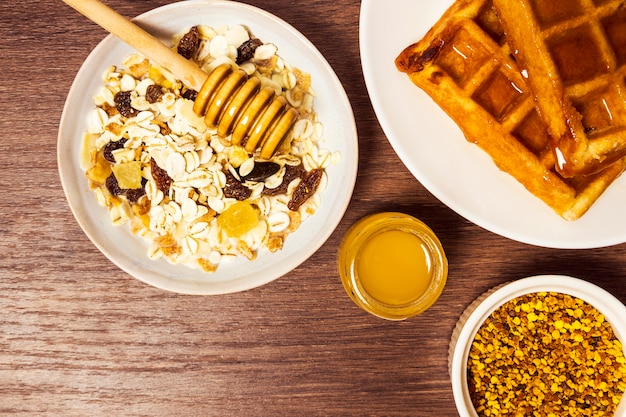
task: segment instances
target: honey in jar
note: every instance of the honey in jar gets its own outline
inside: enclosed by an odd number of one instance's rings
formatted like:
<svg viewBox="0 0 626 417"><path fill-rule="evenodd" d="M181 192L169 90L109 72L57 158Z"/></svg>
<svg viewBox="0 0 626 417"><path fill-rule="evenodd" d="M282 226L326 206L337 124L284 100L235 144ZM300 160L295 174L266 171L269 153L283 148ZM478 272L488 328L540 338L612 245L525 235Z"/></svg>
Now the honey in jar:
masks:
<svg viewBox="0 0 626 417"><path fill-rule="evenodd" d="M389 320L402 320L423 312L437 300L443 290L447 277L447 261L441 243L429 227L414 217L402 213L386 212L368 216L360 220L349 229L342 242L339 253L339 269L343 285L349 295L358 306L370 313Z"/></svg>

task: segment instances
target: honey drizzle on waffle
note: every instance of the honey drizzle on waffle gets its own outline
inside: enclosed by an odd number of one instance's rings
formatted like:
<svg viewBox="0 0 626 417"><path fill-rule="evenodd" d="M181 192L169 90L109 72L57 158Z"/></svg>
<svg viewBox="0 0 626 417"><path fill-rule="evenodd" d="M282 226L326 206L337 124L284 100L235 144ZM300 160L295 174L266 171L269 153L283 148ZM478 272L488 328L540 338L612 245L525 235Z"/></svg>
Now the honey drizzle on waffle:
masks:
<svg viewBox="0 0 626 417"><path fill-rule="evenodd" d="M626 72L626 13L623 0L565 0L550 1L524 0L494 0L494 4L507 34L508 42L513 45L521 66L527 69L531 88L537 97L537 106L554 140L553 146L557 157L557 167L563 175L568 176L598 172L626 155L626 87L624 80Z"/></svg>
<svg viewBox="0 0 626 417"><path fill-rule="evenodd" d="M489 154L499 168L508 173L565 219L574 220L581 217L625 167L624 161L596 175L565 178L555 170L555 158L546 126L536 110L534 98L512 55L496 14L489 0L458 0L444 14L422 40L406 48L396 59L397 69L408 74L412 82L424 90L460 127L468 141L476 144Z"/></svg>

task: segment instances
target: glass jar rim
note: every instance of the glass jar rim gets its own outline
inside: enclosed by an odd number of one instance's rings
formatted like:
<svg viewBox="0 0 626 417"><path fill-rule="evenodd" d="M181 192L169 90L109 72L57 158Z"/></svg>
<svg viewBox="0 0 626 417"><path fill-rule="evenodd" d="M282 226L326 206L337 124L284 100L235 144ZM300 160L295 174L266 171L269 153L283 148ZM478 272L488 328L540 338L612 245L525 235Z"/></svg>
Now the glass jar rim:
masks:
<svg viewBox="0 0 626 417"><path fill-rule="evenodd" d="M421 313L431 307L441 295L447 281L448 263L441 243L433 231L422 221L410 215L398 212L382 212L365 216L352 225L345 234L339 248L338 262L340 275L344 288L352 300L365 311L379 317L390 320L403 320ZM372 237L384 232L393 230L408 232L418 237L427 249L432 261L432 268L431 281L426 291L419 297L407 304L395 305L384 303L370 295L364 288L360 281L356 264L357 259L364 246Z"/></svg>

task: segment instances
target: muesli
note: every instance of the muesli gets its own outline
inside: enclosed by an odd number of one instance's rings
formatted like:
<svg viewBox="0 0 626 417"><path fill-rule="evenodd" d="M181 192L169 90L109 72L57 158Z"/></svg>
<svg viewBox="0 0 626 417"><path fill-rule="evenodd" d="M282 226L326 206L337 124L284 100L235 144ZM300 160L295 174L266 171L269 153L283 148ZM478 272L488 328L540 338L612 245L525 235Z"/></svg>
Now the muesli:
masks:
<svg viewBox="0 0 626 417"><path fill-rule="evenodd" d="M237 25L219 27L197 26L177 36L173 43L182 55L197 62L207 73L225 62L245 71L251 77L259 77L261 85L271 87L298 111L298 117L286 140L271 158L261 159L258 151L248 152L242 145L233 145L228 138L221 136L192 110L196 92L186 88L167 71L138 54L129 55L120 66L111 66L103 73L103 85L94 98L95 105L83 143L83 163L89 183L100 205L107 208L113 224L119 226L129 224L131 231L149 241L148 256L153 259L166 258L170 263L197 266L208 272L214 272L220 263L242 257L253 261L261 250L277 251L282 248L287 236L316 211L321 202L320 196L327 182L326 167L340 162L340 154L319 147L324 139L323 126L314 110L315 95L309 74L291 66L279 56L277 46L255 39L245 27Z"/></svg>

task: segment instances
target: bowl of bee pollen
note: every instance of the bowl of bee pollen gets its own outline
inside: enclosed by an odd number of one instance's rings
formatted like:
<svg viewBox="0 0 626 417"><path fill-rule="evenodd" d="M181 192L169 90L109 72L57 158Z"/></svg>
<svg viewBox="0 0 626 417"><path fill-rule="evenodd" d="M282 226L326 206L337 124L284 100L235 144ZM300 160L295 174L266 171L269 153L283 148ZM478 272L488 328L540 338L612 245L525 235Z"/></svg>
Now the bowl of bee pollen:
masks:
<svg viewBox="0 0 626 417"><path fill-rule="evenodd" d="M557 275L545 275L525 278L502 285L484 293L465 310L454 329L449 350L449 369L455 402L461 417L503 416L554 416L565 415L588 416L626 416L626 402L623 398L626 387L626 361L624 351L624 341L626 337L626 307L610 293L594 284L577 278Z"/></svg>

